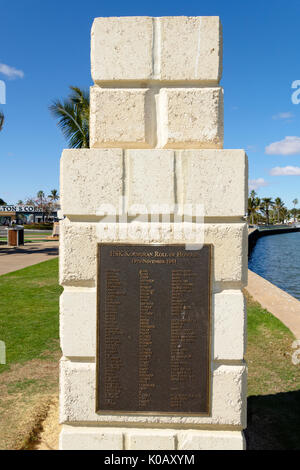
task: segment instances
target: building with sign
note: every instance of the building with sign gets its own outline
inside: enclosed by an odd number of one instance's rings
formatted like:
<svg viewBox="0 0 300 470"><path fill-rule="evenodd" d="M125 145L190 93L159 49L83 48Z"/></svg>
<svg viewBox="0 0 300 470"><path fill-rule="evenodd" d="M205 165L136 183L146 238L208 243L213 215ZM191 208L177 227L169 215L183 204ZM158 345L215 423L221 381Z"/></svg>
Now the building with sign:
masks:
<svg viewBox="0 0 300 470"><path fill-rule="evenodd" d="M41 209L31 205L7 205L3 206L0 206L0 225L10 225L14 223L22 225L42 222L46 220L52 222L57 221L57 209L54 210L47 214L41 210Z"/></svg>

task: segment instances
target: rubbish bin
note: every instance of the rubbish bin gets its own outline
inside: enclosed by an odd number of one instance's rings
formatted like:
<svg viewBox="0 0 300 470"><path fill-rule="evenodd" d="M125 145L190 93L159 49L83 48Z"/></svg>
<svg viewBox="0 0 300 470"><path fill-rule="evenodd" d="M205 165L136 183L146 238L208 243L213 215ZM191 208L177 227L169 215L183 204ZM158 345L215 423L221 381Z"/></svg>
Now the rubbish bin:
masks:
<svg viewBox="0 0 300 470"><path fill-rule="evenodd" d="M24 227L22 226L17 226L9 228L8 229L8 245L11 246L17 246L24 245Z"/></svg>

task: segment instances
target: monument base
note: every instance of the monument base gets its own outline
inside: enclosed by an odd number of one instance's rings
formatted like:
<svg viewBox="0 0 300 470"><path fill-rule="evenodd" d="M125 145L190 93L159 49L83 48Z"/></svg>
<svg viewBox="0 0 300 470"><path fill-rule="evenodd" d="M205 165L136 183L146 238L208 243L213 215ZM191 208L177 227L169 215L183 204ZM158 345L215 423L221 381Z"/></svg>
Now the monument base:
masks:
<svg viewBox="0 0 300 470"><path fill-rule="evenodd" d="M245 450L246 446L243 432L239 431L192 430L160 429L121 428L99 427L84 427L64 425L60 437L60 449L69 450L162 450L170 451L179 450Z"/></svg>

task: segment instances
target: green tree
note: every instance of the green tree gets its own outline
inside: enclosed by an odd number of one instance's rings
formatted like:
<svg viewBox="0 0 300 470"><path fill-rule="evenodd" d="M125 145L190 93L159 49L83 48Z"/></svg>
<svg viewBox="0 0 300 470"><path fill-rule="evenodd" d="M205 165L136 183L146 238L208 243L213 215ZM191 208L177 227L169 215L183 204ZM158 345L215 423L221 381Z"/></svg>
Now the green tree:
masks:
<svg viewBox="0 0 300 470"><path fill-rule="evenodd" d="M44 209L45 203L45 195L43 191L41 189L37 194L37 201L39 210L42 212L42 219L44 223L45 217L45 207Z"/></svg>
<svg viewBox="0 0 300 470"><path fill-rule="evenodd" d="M44 192L42 190L38 191L37 196L38 200L39 198L40 203L42 203L45 196Z"/></svg>
<svg viewBox="0 0 300 470"><path fill-rule="evenodd" d="M270 222L270 210L274 203L271 198L263 198L261 202L261 204L260 208L265 215L266 217L266 222L268 226Z"/></svg>
<svg viewBox="0 0 300 470"><path fill-rule="evenodd" d="M54 190L51 190L51 194L48 197L50 200L54 202L59 199L58 191L56 189L52 189Z"/></svg>
<svg viewBox="0 0 300 470"><path fill-rule="evenodd" d="M285 206L284 207L284 203L280 197L277 197L275 200L274 204L274 208L277 215L277 221L279 224L281 219L282 221L282 211Z"/></svg>
<svg viewBox="0 0 300 470"><path fill-rule="evenodd" d="M66 139L67 139L69 148L89 148L89 93L77 87L70 86L71 92L68 98L63 101L55 100L49 108L53 116L58 119L58 126L62 131Z"/></svg>
<svg viewBox="0 0 300 470"><path fill-rule="evenodd" d="M289 210L285 207L282 210L282 215L283 221L284 223L286 219L287 222L290 218L290 214L291 215Z"/></svg>
<svg viewBox="0 0 300 470"><path fill-rule="evenodd" d="M296 206L298 203L298 199L296 198L292 201L294 205L294 209L291 210L293 211L291 211L294 217L294 222L296 222L297 211Z"/></svg>
<svg viewBox="0 0 300 470"><path fill-rule="evenodd" d="M0 199L0 205L2 206L6 205L6 203L1 197Z"/></svg>
<svg viewBox="0 0 300 470"><path fill-rule="evenodd" d="M248 212L249 222L251 219L251 223L253 226L254 222L255 217L256 219L258 209L260 208L260 197L259 199L256 195L256 191L252 190L248 199Z"/></svg>

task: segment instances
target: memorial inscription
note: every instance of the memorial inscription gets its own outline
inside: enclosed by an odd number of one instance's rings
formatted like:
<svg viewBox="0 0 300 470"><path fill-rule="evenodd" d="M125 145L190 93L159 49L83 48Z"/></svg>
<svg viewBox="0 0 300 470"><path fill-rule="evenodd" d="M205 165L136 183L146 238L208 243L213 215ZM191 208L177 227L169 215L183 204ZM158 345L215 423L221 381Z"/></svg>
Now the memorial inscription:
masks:
<svg viewBox="0 0 300 470"><path fill-rule="evenodd" d="M186 250L184 245L165 245L99 244L98 250L97 329L97 383L96 412L152 413L209 414L210 368L211 280L211 245L204 245L201 250Z"/></svg>

